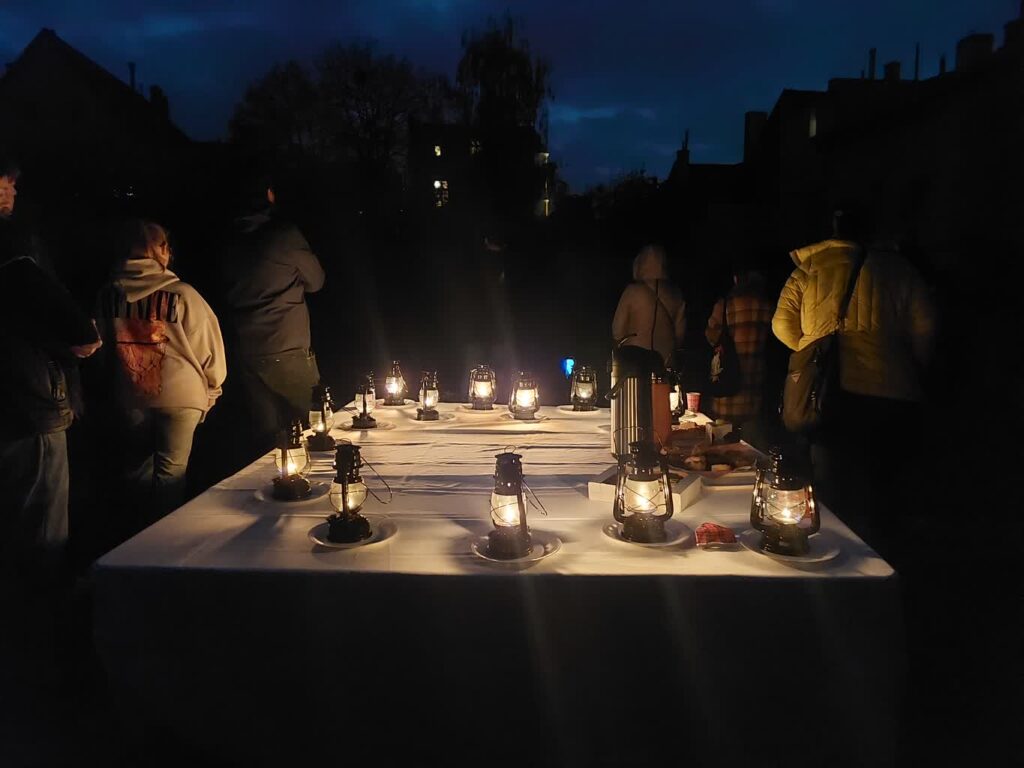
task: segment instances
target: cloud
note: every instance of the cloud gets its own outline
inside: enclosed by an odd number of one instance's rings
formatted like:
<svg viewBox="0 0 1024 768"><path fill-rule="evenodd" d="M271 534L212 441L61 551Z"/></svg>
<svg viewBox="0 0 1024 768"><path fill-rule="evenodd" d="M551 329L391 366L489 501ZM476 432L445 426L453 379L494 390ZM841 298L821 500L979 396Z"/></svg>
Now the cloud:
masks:
<svg viewBox="0 0 1024 768"><path fill-rule="evenodd" d="M226 10L199 14L167 13L146 14L137 29L142 36L152 38L163 38L195 35L223 29L232 29L253 28L258 26L264 21L259 15L244 11L230 11Z"/></svg>
<svg viewBox="0 0 1024 768"><path fill-rule="evenodd" d="M549 108L549 118L551 123L575 124L587 120L610 120L622 117L633 115L652 121L657 119L657 111L649 107L643 107L637 108L618 105L613 105L590 107L577 107L567 104L561 104L556 102Z"/></svg>

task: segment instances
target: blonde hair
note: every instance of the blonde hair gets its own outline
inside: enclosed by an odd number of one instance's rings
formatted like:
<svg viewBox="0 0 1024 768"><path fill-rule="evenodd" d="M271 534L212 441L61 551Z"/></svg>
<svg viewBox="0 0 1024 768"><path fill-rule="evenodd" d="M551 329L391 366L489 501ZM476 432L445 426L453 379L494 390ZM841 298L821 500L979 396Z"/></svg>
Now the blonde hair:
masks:
<svg viewBox="0 0 1024 768"><path fill-rule="evenodd" d="M140 220L131 223L126 229L126 250L128 259L151 259L163 265L165 269L170 255L167 231L160 225L154 222ZM164 246L168 246L168 254L165 261L162 251Z"/></svg>

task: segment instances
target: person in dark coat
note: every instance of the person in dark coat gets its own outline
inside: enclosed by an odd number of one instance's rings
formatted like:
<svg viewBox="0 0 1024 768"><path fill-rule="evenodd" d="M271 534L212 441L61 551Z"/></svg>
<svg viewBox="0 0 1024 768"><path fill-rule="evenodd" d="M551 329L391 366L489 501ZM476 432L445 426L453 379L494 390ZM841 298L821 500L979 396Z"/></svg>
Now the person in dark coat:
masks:
<svg viewBox="0 0 1024 768"><path fill-rule="evenodd" d="M79 307L70 294L45 267L37 239L14 218L18 170L14 162L0 158L0 372L0 505L0 570L38 582L53 582L61 576L68 531L69 474L66 431L74 419L70 373L76 358L90 357L101 345L95 323Z"/></svg>
<svg viewBox="0 0 1024 768"><path fill-rule="evenodd" d="M229 340L228 348L237 374L236 382L243 390L251 430L264 447L293 419L306 417L312 389L319 381L319 373L311 342L309 313L304 297L320 290L324 284L325 273L306 239L297 227L284 219L275 206L276 198L272 181L265 177L254 184L255 194L249 213L236 220L221 266L226 311L222 313Z"/></svg>

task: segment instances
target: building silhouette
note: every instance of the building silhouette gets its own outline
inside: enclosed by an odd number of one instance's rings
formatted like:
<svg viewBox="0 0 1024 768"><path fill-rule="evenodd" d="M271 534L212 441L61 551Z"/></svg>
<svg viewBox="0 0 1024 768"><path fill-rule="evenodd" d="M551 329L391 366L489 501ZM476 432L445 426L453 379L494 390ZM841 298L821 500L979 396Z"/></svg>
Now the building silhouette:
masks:
<svg viewBox="0 0 1024 768"><path fill-rule="evenodd" d="M170 121L168 97L158 85L151 86L147 99L135 81L135 64L128 65L130 83L122 81L61 39L52 29L42 29L0 76L0 114L17 116L0 122L0 141L17 153L28 171L26 183L46 188L50 195L129 198L142 194L145 187L156 185L170 171L178 167L182 156L190 150L190 140Z"/></svg>
<svg viewBox="0 0 1024 768"><path fill-rule="evenodd" d="M834 206L855 200L873 221L876 237L901 242L917 252L924 265L943 270L984 246L1024 250L1024 191L1020 182L1024 171L1024 7L1021 17L1006 24L1003 45L996 48L993 34L972 34L958 41L953 69L940 59L937 75L921 79L919 54L915 52L913 75L906 78L898 61L884 63L881 77L876 77L877 54L873 48L861 77L831 79L824 91L784 89L770 112L748 112L744 119L744 160L736 165L692 164L685 142L662 189L684 249L715 261L725 252L783 252L827 236L829 215Z"/></svg>

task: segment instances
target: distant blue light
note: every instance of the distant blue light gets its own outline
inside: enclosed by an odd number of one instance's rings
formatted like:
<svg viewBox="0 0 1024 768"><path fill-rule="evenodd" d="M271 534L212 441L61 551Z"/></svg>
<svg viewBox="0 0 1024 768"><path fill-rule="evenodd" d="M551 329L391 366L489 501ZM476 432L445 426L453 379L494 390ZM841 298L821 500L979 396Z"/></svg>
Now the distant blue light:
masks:
<svg viewBox="0 0 1024 768"><path fill-rule="evenodd" d="M568 357L561 360L561 366L563 371L566 378L570 378L572 375L575 366L575 362L574 358Z"/></svg>

